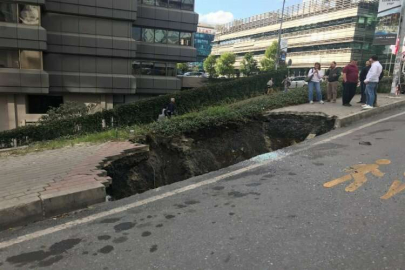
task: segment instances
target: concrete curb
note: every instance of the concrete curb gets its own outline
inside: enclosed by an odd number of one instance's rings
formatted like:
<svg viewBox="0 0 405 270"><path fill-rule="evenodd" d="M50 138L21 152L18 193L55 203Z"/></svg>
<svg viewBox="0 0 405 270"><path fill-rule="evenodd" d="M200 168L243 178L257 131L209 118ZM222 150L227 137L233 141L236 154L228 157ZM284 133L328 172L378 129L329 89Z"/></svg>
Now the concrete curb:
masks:
<svg viewBox="0 0 405 270"><path fill-rule="evenodd" d="M337 118L335 125L335 128L345 127L350 125L357 121L368 118L381 113L399 108L403 106L405 106L405 99L401 99L397 102L379 107L372 109L373 110L364 111L361 113L357 113L341 118Z"/></svg>

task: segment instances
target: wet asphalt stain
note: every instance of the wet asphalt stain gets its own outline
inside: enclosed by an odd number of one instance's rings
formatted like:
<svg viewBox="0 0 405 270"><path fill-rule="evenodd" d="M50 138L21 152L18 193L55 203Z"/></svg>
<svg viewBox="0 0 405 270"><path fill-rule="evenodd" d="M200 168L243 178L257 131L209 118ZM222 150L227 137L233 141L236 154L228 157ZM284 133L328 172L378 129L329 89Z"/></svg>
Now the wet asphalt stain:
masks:
<svg viewBox="0 0 405 270"><path fill-rule="evenodd" d="M114 250L114 247L110 245L108 245L104 247L97 251L100 253L104 254L108 254Z"/></svg>
<svg viewBox="0 0 405 270"><path fill-rule="evenodd" d="M287 174L290 176L296 176L298 174L291 172Z"/></svg>
<svg viewBox="0 0 405 270"><path fill-rule="evenodd" d="M361 141L360 143L359 141L359 145L368 146L372 146L372 143L370 142L365 141Z"/></svg>
<svg viewBox="0 0 405 270"><path fill-rule="evenodd" d="M38 265L38 267L47 267L51 266L56 263L60 261L64 258L62 255L58 255L56 256L51 258L47 260L41 261Z"/></svg>
<svg viewBox="0 0 405 270"><path fill-rule="evenodd" d="M267 181L273 178L274 177L276 176L273 174L268 174L264 176L261 178L261 181Z"/></svg>
<svg viewBox="0 0 405 270"><path fill-rule="evenodd" d="M381 129L383 130L379 130L372 132L371 132L365 135L373 135L377 134L382 133L393 131L393 129Z"/></svg>
<svg viewBox="0 0 405 270"><path fill-rule="evenodd" d="M153 253L157 251L158 247L157 245L153 245L150 249L150 252Z"/></svg>
<svg viewBox="0 0 405 270"><path fill-rule="evenodd" d="M102 220L98 223L101 224L112 224L117 222L121 220L121 218L110 218Z"/></svg>
<svg viewBox="0 0 405 270"><path fill-rule="evenodd" d="M176 217L173 215L165 215L165 218L170 220L171 219L172 219Z"/></svg>
<svg viewBox="0 0 405 270"><path fill-rule="evenodd" d="M375 140L384 140L386 138L375 138Z"/></svg>
<svg viewBox="0 0 405 270"><path fill-rule="evenodd" d="M158 228L162 228L163 226L163 224L159 224L154 227Z"/></svg>
<svg viewBox="0 0 405 270"><path fill-rule="evenodd" d="M242 193L237 191L233 191L228 193L228 196L235 198L240 198L245 197L249 195L255 195L260 196L261 194L256 192Z"/></svg>
<svg viewBox="0 0 405 270"><path fill-rule="evenodd" d="M82 251L82 255L88 255L90 253L88 251L84 251L83 253Z"/></svg>
<svg viewBox="0 0 405 270"><path fill-rule="evenodd" d="M316 162L312 163L316 166L324 166L324 163Z"/></svg>
<svg viewBox="0 0 405 270"><path fill-rule="evenodd" d="M56 243L51 246L48 251L41 250L25 253L10 257L6 259L7 262L18 267L23 267L29 264L34 264L44 262L47 264L51 263L56 256L59 262L64 257L59 258L60 255L72 249L82 241L82 239L68 239Z"/></svg>
<svg viewBox="0 0 405 270"><path fill-rule="evenodd" d="M189 206L182 204L175 204L177 205L173 205L178 209L181 209L186 208Z"/></svg>
<svg viewBox="0 0 405 270"><path fill-rule="evenodd" d="M224 261L224 263L228 263L229 262L231 258L231 254L229 254Z"/></svg>
<svg viewBox="0 0 405 270"><path fill-rule="evenodd" d="M247 187L255 187L260 186L263 184L261 183L252 183L250 184L246 184Z"/></svg>
<svg viewBox="0 0 405 270"><path fill-rule="evenodd" d="M141 229L144 228L152 226L152 223L150 222L147 223L138 225L137 228Z"/></svg>
<svg viewBox="0 0 405 270"><path fill-rule="evenodd" d="M152 235L152 233L148 231L144 231L146 232L143 232L141 236L143 237L147 237L151 235Z"/></svg>
<svg viewBox="0 0 405 270"><path fill-rule="evenodd" d="M110 237L112 236L106 235L100 235L102 236L98 236L97 239L101 241L106 241L112 238Z"/></svg>
<svg viewBox="0 0 405 270"><path fill-rule="evenodd" d="M221 186L218 186L211 188L216 191L220 191L225 189L225 187Z"/></svg>
<svg viewBox="0 0 405 270"><path fill-rule="evenodd" d="M235 215L235 213L231 212L228 214L231 216Z"/></svg>
<svg viewBox="0 0 405 270"><path fill-rule="evenodd" d="M135 227L136 224L132 222L123 222L125 223L121 223L115 226L114 225L114 229L116 233L124 231L129 230Z"/></svg>
<svg viewBox="0 0 405 270"><path fill-rule="evenodd" d="M185 201L184 204L189 205L193 205L201 203L199 202L201 201L191 200L187 200L189 201Z"/></svg>
<svg viewBox="0 0 405 270"><path fill-rule="evenodd" d="M152 219L154 217L150 215L147 216L148 219Z"/></svg>
<svg viewBox="0 0 405 270"><path fill-rule="evenodd" d="M112 241L113 243L120 244L125 242L128 241L128 238L124 236L117 238Z"/></svg>
<svg viewBox="0 0 405 270"><path fill-rule="evenodd" d="M298 217L297 215L288 215L287 218L292 219L294 219Z"/></svg>

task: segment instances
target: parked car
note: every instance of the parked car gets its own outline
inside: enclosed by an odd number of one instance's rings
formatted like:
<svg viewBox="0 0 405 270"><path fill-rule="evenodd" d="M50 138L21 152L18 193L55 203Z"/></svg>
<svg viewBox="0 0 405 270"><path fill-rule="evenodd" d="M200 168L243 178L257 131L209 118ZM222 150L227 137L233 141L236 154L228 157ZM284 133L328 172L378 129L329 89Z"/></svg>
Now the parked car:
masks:
<svg viewBox="0 0 405 270"><path fill-rule="evenodd" d="M309 84L306 82L305 81L305 77L303 76L301 77L296 77L290 78L291 84L289 88L293 89L297 88L301 88Z"/></svg>
<svg viewBox="0 0 405 270"><path fill-rule="evenodd" d="M188 72L183 75L185 77L202 77L206 78L208 76L203 72Z"/></svg>

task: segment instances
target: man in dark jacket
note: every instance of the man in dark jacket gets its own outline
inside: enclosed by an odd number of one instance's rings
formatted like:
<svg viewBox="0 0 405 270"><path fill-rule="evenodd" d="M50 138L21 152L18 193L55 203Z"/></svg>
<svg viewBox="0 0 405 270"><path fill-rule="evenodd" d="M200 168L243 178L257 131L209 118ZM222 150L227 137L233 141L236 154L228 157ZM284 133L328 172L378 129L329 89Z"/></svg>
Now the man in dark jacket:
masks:
<svg viewBox="0 0 405 270"><path fill-rule="evenodd" d="M328 83L327 86L327 102L329 102L336 103L337 95L337 90L339 77L341 76L341 72L340 71L337 67L337 65L335 61L334 60L331 64L330 68L326 71L326 75Z"/></svg>
<svg viewBox="0 0 405 270"><path fill-rule="evenodd" d="M176 113L176 110L175 99L173 98L172 97L170 103L166 106L165 115L169 118Z"/></svg>
<svg viewBox="0 0 405 270"><path fill-rule="evenodd" d="M350 103L355 95L357 86L359 81L359 73L356 60L351 60L350 64L346 66L343 70L343 82L344 86L343 93L343 106L347 106L349 107L353 106Z"/></svg>
<svg viewBox="0 0 405 270"><path fill-rule="evenodd" d="M361 71L360 75L361 91L361 100L357 103L365 104L366 102L366 95L365 91L366 89L366 85L364 82L371 67L371 64L369 60L368 62L367 60L366 65Z"/></svg>

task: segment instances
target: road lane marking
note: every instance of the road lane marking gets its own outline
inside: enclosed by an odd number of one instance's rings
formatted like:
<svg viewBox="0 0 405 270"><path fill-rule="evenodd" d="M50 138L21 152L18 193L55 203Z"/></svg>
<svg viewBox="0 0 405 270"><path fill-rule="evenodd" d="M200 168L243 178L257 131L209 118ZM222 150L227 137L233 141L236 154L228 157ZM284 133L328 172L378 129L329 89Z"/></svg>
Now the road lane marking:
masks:
<svg viewBox="0 0 405 270"><path fill-rule="evenodd" d="M251 170L268 165L273 162L283 159L286 157L308 150L314 147L346 136L358 131L375 125L400 116L405 115L405 111L361 126L356 128L351 129L343 133L331 137L294 151L288 152L281 155L275 155L275 159L270 155L270 159L264 162L250 165L246 167L214 178L191 185L169 192L159 195L124 206L119 207L100 213L96 214L80 219L72 221L59 225L22 236L16 238L8 241L0 242L0 250L17 244L32 240L54 233L68 229L100 219L109 216L120 213L138 207L158 201L163 199L208 185L215 183L227 178L238 175Z"/></svg>
<svg viewBox="0 0 405 270"><path fill-rule="evenodd" d="M352 166L349 170L346 170L349 174L326 183L324 185L325 188L332 188L343 183L353 180L354 182L347 186L345 190L347 192L354 192L362 186L368 181L367 176L368 174L372 174L377 177L382 178L385 174L379 170L381 165L387 165L391 164L391 161L386 159L376 160L375 164L360 164Z"/></svg>
<svg viewBox="0 0 405 270"><path fill-rule="evenodd" d="M395 180L394 182L387 193L383 196L381 198L382 200L386 200L391 199L391 198L405 190L405 184L398 180Z"/></svg>

